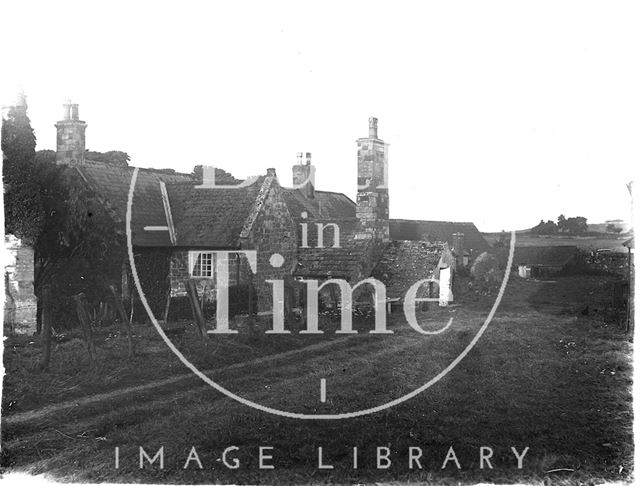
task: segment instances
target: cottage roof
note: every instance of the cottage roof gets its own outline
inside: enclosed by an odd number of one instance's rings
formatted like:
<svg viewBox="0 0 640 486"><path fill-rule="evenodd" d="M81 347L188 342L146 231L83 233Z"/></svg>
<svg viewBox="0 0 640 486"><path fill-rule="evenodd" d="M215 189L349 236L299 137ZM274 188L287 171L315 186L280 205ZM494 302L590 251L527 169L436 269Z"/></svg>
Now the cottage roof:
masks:
<svg viewBox="0 0 640 486"><path fill-rule="evenodd" d="M257 215L261 194L270 187L273 177L260 176L253 183L244 187L235 189L227 188L197 188L193 183L189 184L182 183L168 185L167 190L174 222L176 228L177 246L200 246L222 248L235 248L239 246L243 230L251 230L244 225L253 225L252 216Z"/></svg>
<svg viewBox="0 0 640 486"><path fill-rule="evenodd" d="M306 212L309 219L338 219L355 218L356 214L355 210L356 206L354 202L344 194L333 192L316 190L313 198L307 198L300 189L283 188L283 193L291 214L296 220L301 220L301 213Z"/></svg>
<svg viewBox="0 0 640 486"><path fill-rule="evenodd" d="M451 246L453 243L452 235L455 233L464 233L464 249L476 255L489 249L489 245L477 228L473 222L466 222L429 221L421 220L391 219L389 223L390 225L390 237L394 240L408 240L412 241L421 240L426 240L432 242L448 242Z"/></svg>
<svg viewBox="0 0 640 486"><path fill-rule="evenodd" d="M139 169L134 194L132 210L132 236L133 244L137 246L170 246L169 232L152 231L145 231L144 226L166 226L166 221L160 188L160 182L173 183L191 181L191 175L165 170ZM126 217L128 194L135 167L123 166L103 162L87 161L83 164L76 167L77 171L89 186L100 198L116 222L123 225Z"/></svg>
<svg viewBox="0 0 640 486"><path fill-rule="evenodd" d="M265 197L263 186L266 180L276 180L270 176L258 178L254 183L240 189L196 189L194 175L175 172L171 170L139 169L133 200L131 228L134 246L163 247L172 246L168 231L146 231L144 226L166 226L167 223L160 185L165 182L174 223L176 227L177 246L237 247L242 233L246 233L260 203L260 194ZM357 262L369 246L365 241L353 239L357 224L355 203L344 194L327 191L315 191L314 198L307 198L299 189L281 188L292 217L299 223L303 221L301 214L306 211L307 221L339 224L341 231L341 248L329 248L300 251L300 269L305 268L305 275L352 275L361 264ZM99 195L116 222L124 224L129 190L134 167L88 160L76 169L93 190ZM451 234L460 232L465 234L465 249L475 253L487 250L489 246L473 223L464 223L394 219L389 221L391 240L423 240L452 242ZM221 169L216 169L216 184L236 185L241 182ZM309 224L309 239L315 242L315 224ZM332 239L328 229L324 239L329 243Z"/></svg>
<svg viewBox="0 0 640 486"><path fill-rule="evenodd" d="M144 227L153 226L159 227L168 226L162 197L161 182L166 184L168 198L174 223L176 228L177 246L202 246L222 248L238 247L240 236L246 224L252 225L251 214L256 207L265 177L256 178L254 183L240 189L199 189L195 187L198 183L191 174L177 173L171 170L139 169L134 191L131 228L134 246L151 247L166 247L172 245L168 231L147 231ZM88 161L77 168L79 174L101 199L117 223L124 224L129 190L135 168L103 162ZM216 185L237 185L241 182L223 170L216 168Z"/></svg>
<svg viewBox="0 0 640 486"><path fill-rule="evenodd" d="M514 257L514 264L519 265L546 266L563 266L571 261L577 253L577 246L524 246L515 248Z"/></svg>
<svg viewBox="0 0 640 486"><path fill-rule="evenodd" d="M387 298L402 298L413 284L420 280L430 278L438 278L440 268L445 268L451 265L453 261L447 243L433 243L422 241L395 240L388 245L373 271L372 276L385 284L387 294Z"/></svg>

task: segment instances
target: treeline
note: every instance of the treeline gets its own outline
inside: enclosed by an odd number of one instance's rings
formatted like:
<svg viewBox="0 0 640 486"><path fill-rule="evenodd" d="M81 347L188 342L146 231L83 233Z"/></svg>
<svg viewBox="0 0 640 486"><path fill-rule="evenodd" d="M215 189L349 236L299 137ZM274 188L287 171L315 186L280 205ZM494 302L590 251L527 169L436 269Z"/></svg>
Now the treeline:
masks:
<svg viewBox="0 0 640 486"><path fill-rule="evenodd" d="M531 234L544 235L562 234L573 235L584 235L588 232L587 218L580 216L566 218L562 213L558 218L556 222L549 220L547 221L541 220L540 223L531 229Z"/></svg>

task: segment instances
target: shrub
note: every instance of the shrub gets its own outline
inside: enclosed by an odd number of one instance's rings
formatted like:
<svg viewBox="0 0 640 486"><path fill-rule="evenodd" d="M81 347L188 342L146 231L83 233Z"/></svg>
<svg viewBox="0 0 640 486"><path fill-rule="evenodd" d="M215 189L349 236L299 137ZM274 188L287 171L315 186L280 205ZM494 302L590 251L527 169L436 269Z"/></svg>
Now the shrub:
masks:
<svg viewBox="0 0 640 486"><path fill-rule="evenodd" d="M496 255L486 252L484 252L476 259L472 266L470 271L472 280L472 284L476 289L485 290L495 288L499 286L504 275L506 263L500 255Z"/></svg>

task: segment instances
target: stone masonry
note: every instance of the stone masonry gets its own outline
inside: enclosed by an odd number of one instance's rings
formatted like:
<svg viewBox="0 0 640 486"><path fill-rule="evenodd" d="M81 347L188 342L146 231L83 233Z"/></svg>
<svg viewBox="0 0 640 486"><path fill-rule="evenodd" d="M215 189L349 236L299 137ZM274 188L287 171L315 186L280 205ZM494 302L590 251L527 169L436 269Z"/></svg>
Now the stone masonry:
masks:
<svg viewBox="0 0 640 486"><path fill-rule="evenodd" d="M32 248L23 244L20 239L10 235L5 237L6 260L5 271L5 311L4 318L5 332L11 334L32 334L36 332L37 326L36 322L37 302L34 292L34 252Z"/></svg>
<svg viewBox="0 0 640 486"><path fill-rule="evenodd" d="M358 186L356 215L360 222L360 228L356 235L356 239L374 239L386 242L390 240L389 227L389 203L387 171L387 159L385 143L377 137L377 119L372 117L369 121L369 137L358 139Z"/></svg>
<svg viewBox="0 0 640 486"><path fill-rule="evenodd" d="M56 123L57 133L57 140L56 163L68 165L82 165L85 161L85 132L87 125L84 121L79 120L78 104L73 104L67 100L63 106L63 120Z"/></svg>
<svg viewBox="0 0 640 486"><path fill-rule="evenodd" d="M256 290L258 298L258 310L270 310L272 306L272 285L265 280L284 280L288 287L292 281L292 270L295 264L296 248L295 224L290 214L273 169L269 169L268 175L256 200L255 213L251 217L253 224L244 231L241 238L239 250L255 250L257 254L257 273L251 272L246 256L242 255L239 260L233 255L234 249L228 249L232 253L228 265L230 286L237 285L239 276L239 284L251 284ZM172 252L170 268L171 296L175 297L186 296L184 283L190 278L189 259L189 249L177 249ZM199 279L199 288L205 292L205 301L215 300L215 285L216 279L214 262L214 273L212 277ZM272 265L271 258L276 252L283 257L283 264L277 268Z"/></svg>

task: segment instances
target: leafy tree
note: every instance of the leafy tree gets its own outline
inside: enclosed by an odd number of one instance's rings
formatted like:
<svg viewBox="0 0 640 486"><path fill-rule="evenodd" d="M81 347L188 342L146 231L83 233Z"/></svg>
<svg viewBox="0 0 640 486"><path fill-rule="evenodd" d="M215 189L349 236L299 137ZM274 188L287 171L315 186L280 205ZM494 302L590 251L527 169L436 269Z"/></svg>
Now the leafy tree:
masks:
<svg viewBox="0 0 640 486"><path fill-rule="evenodd" d="M566 227L566 231L573 235L581 235L586 233L588 229L587 220L585 217L571 217L566 219L565 225Z"/></svg>
<svg viewBox="0 0 640 486"><path fill-rule="evenodd" d="M59 305L64 308L66 298L81 291L85 292L90 301L98 299L108 281L121 266L114 264L113 255L123 255L124 237L97 194L88 187L75 168L55 164L55 152L48 150L35 152L35 137L26 113L26 103L22 106L10 108L2 124L3 173L5 184L5 232L16 235L35 248L35 293L39 296L44 283L51 283Z"/></svg>
<svg viewBox="0 0 640 486"><path fill-rule="evenodd" d="M86 150L85 153L85 158L88 160L107 163L114 165L123 166L128 166L128 162L130 161L130 156L126 152L118 151L114 151L104 152L104 153Z"/></svg>
<svg viewBox="0 0 640 486"><path fill-rule="evenodd" d="M557 223L558 230L562 232L567 231L567 221L566 217L562 214L558 216Z"/></svg>
<svg viewBox="0 0 640 486"><path fill-rule="evenodd" d="M608 223L606 229L607 232L616 233L618 234L622 232L623 230L623 228L618 226L613 223Z"/></svg>
<svg viewBox="0 0 640 486"><path fill-rule="evenodd" d="M33 245L41 230L45 215L44 209L37 181L37 172L35 164L35 151L36 139L27 114L26 99L22 96L18 106L10 107L6 115L2 120L1 146L3 154L3 177L5 192L4 196L5 208L5 234L13 234L28 243Z"/></svg>
<svg viewBox="0 0 640 486"><path fill-rule="evenodd" d="M540 220L540 223L530 230L532 234L545 235L549 235L557 233L558 228L554 222L550 220L544 223L544 220Z"/></svg>

